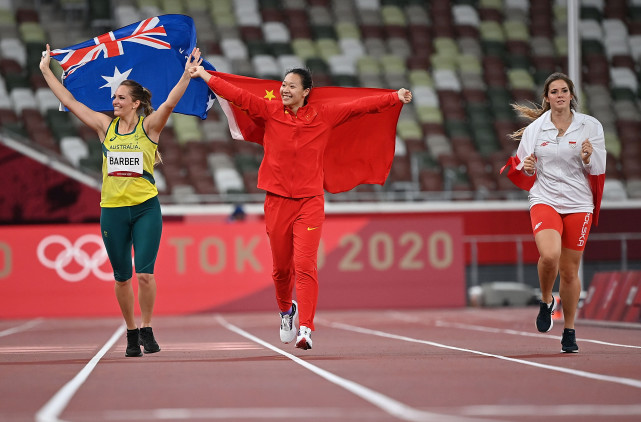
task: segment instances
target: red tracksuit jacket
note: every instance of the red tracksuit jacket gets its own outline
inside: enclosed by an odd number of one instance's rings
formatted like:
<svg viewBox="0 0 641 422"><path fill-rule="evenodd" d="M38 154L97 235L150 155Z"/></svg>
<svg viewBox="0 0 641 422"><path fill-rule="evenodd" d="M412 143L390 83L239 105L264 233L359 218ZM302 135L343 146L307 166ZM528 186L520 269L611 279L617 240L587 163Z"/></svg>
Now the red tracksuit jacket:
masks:
<svg viewBox="0 0 641 422"><path fill-rule="evenodd" d="M263 140L264 156L258 175L258 188L286 197L297 198L309 197L323 194L323 157L332 129L345 122L351 117L382 111L403 104L399 101L396 91L377 96L363 97L353 101L344 103L308 105L300 108L296 116L278 99L265 99L237 87L213 75L208 84L213 91L246 112L253 119L259 119L265 122L265 132Z"/></svg>

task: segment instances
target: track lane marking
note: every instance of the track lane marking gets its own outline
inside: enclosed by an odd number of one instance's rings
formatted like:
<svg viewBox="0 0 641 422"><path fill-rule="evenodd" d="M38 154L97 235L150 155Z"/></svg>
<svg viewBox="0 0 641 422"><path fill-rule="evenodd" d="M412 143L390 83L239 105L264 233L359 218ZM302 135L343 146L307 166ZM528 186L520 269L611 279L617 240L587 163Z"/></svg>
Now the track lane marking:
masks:
<svg viewBox="0 0 641 422"><path fill-rule="evenodd" d="M106 353L125 332L126 327L124 324L119 327L105 344L98 352L77 375L60 389L36 414L35 418L37 422L63 422L59 417L73 396L86 380L100 360Z"/></svg>
<svg viewBox="0 0 641 422"><path fill-rule="evenodd" d="M470 349L462 348L420 339L365 328L342 323L323 321L324 324L334 328L392 339L415 343L430 345L430 346L474 354L513 362L577 376L585 378L625 385L641 389L641 380L599 374L593 373L534 362Z"/></svg>
<svg viewBox="0 0 641 422"><path fill-rule="evenodd" d="M20 332L25 331L41 323L44 320L41 318L36 318L38 319L31 320L24 323L18 326L0 331L0 337L2 337L6 336Z"/></svg>
<svg viewBox="0 0 641 422"><path fill-rule="evenodd" d="M434 325L441 327L448 327L472 330L477 331L493 333L501 333L513 335L518 335L527 337L542 338L548 338L558 340L560 336L548 334L527 332L509 329L503 329L478 325L457 323L453 323L441 320L436 320ZM641 349L641 346L623 344L607 342L599 340L587 339L581 338L580 341L616 347ZM398 312L389 312L389 315L397 319L414 323L422 323L423 321L418 318L409 316Z"/></svg>
<svg viewBox="0 0 641 422"><path fill-rule="evenodd" d="M333 419L346 420L362 420L366 421L379 420L388 421L389 416L372 409L351 409L347 410L339 408L296 407L280 408L258 407L254 408L167 408L136 410L114 410L97 415L93 414L78 413L78 416L88 420L94 419L107 420L122 420L126 421L139 420L195 420L199 419L206 420L224 420L228 421L232 419L255 420L263 419L276 420L301 420L301 415L310 414L316 419L321 418L325 420Z"/></svg>
<svg viewBox="0 0 641 422"><path fill-rule="evenodd" d="M564 405L503 405L499 406L495 405L480 405L464 406L459 409L461 414L472 416L516 416L516 417L536 415L540 417L547 416L568 416L572 417L583 416L628 416L641 415L641 405L635 404L626 405L614 404L593 405L587 404L566 404Z"/></svg>
<svg viewBox="0 0 641 422"><path fill-rule="evenodd" d="M417 422L470 422L473 420L456 416L440 414L423 411L416 409L376 391L339 376L303 360L296 356L284 351L240 328L230 323L219 314L216 319L223 327L286 357L299 365L330 382L343 388L357 396L379 408L385 412L401 420ZM483 422L490 422L488 419Z"/></svg>
<svg viewBox="0 0 641 422"><path fill-rule="evenodd" d="M540 334L508 329L498 329L491 327L457 323L452 323L444 321L436 321L436 325L440 327L448 327L472 330L485 332L500 333L540 338L549 338L557 340L559 339L559 335ZM599 340L580 338L580 342L586 342L616 347L627 348L641 349L641 346L623 344L607 342Z"/></svg>

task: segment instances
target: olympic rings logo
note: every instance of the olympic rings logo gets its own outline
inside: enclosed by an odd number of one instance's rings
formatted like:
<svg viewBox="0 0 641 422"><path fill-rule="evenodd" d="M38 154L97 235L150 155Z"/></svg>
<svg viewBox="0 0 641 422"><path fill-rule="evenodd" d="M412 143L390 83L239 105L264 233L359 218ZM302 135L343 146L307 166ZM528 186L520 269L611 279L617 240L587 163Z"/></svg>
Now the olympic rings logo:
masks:
<svg viewBox="0 0 641 422"><path fill-rule="evenodd" d="M110 272L104 272L99 268L107 261L108 257L101 238L93 234L87 234L78 238L73 244L65 237L61 235L52 235L45 238L40 242L37 248L37 255L40 262L47 268L55 269L58 275L63 279L69 282L76 282L85 279L91 273L99 279L107 281L113 280L113 274ZM45 252L49 246L57 244L62 245L63 249L52 259L48 258ZM82 249L86 244L94 244L99 247L91 256ZM67 271L66 268L73 261L78 264L82 269L74 273Z"/></svg>

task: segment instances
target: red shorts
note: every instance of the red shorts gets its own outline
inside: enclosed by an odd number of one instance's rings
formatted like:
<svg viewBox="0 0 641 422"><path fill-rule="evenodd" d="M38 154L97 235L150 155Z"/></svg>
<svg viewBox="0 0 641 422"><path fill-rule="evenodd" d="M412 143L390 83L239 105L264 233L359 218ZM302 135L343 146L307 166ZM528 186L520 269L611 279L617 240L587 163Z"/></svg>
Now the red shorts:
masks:
<svg viewBox="0 0 641 422"><path fill-rule="evenodd" d="M592 218L592 213L585 213L585 212L566 214L560 214L550 206L543 204L537 204L530 209L531 224L534 236L540 231L546 229L552 229L557 231L561 235L562 241L562 247L578 251L583 251L585 247L591 226Z"/></svg>

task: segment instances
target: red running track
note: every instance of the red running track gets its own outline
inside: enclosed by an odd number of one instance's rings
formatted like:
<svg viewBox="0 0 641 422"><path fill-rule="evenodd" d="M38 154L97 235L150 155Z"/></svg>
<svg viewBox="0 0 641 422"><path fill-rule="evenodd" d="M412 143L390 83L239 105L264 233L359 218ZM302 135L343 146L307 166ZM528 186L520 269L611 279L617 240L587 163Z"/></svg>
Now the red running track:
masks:
<svg viewBox="0 0 641 422"><path fill-rule="evenodd" d="M284 421L288 420L323 421L530 421L571 419L585 421L641 421L641 326L632 329L577 323L579 354L560 354L560 323L545 335L534 332L535 307L516 309L493 309L319 312L313 350L304 351L279 342L277 313L229 313L156 318L153 328L163 351L138 358L124 358L125 340L124 329L119 319L49 319L0 321L0 421L207 421Z"/></svg>

